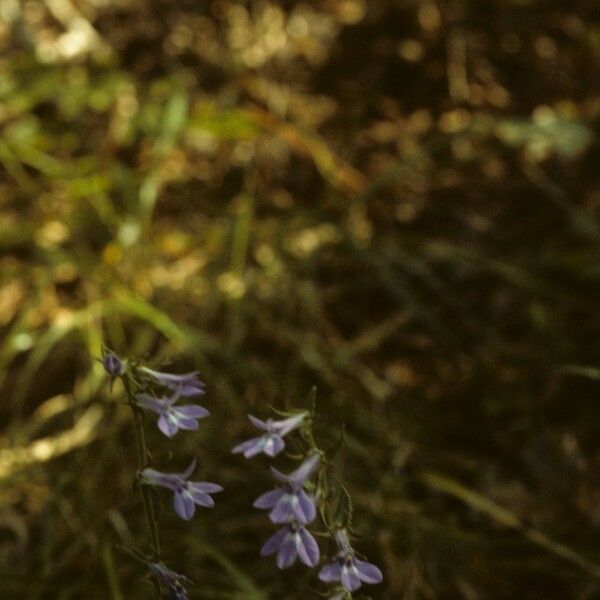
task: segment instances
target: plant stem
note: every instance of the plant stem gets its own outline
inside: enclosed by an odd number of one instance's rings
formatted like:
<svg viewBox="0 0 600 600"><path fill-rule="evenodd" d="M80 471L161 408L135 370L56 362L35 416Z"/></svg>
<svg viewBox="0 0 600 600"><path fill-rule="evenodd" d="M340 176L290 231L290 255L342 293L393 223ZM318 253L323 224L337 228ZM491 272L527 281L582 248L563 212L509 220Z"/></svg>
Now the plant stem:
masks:
<svg viewBox="0 0 600 600"><path fill-rule="evenodd" d="M124 600L124 598L120 588L118 577L115 569L114 560L112 552L112 546L108 543L103 543L101 554L103 560L107 576L110 595L111 600Z"/></svg>
<svg viewBox="0 0 600 600"><path fill-rule="evenodd" d="M127 400L133 414L137 453L138 457L138 467L139 471L143 470L148 464L148 455L145 438L145 433L143 419L143 411L135 404L129 374L123 375L123 382L127 397ZM140 490L143 502L148 535L151 548L151 554L154 561L160 561L160 545L158 531L158 526L153 502L149 490L144 485L140 485ZM155 594L156 598L160 599L161 597L159 584L153 579Z"/></svg>

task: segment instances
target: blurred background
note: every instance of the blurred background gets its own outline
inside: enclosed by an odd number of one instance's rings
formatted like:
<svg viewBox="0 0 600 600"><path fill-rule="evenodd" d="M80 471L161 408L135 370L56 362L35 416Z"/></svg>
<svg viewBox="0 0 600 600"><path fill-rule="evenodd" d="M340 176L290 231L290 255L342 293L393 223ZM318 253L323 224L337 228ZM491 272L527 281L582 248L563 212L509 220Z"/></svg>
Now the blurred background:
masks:
<svg viewBox="0 0 600 600"><path fill-rule="evenodd" d="M198 368L209 387L204 403L212 413L196 435L180 435L167 444L151 423L149 441L157 466L181 471L192 454L199 458L199 476L226 486L212 511L200 511L190 524L176 519L167 496L159 519L166 563L195 581L190 598L251 600L319 598L315 573L298 565L283 573L257 551L274 529L250 502L272 484L264 458L247 463L229 449L252 433L244 415L268 416L270 408L306 407L309 389L316 384L321 440L335 439L346 424L346 444L335 471L354 496L356 547L383 569L384 584L362 588L372 599L600 598L600 228L599 224L600 10L597 0L250 0L1 0L0 22L0 599L148 599L150 590L138 566L116 548L141 536L140 501L130 482L137 467L130 420L118 382L111 393L98 358L103 340L117 351L175 371Z"/></svg>

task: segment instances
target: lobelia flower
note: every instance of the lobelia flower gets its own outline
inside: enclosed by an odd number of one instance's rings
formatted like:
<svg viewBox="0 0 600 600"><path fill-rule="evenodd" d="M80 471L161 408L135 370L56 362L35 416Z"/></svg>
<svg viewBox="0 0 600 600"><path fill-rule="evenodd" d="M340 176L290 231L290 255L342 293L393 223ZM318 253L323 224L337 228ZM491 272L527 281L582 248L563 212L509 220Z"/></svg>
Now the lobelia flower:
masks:
<svg viewBox="0 0 600 600"><path fill-rule="evenodd" d="M162 433L169 437L173 437L179 429L186 430L198 430L198 425L197 420L208 416L210 412L202 406L193 404L188 405L174 406L180 396L177 394L170 398L158 398L146 393L135 394L136 404L141 407L156 412L159 416L158 423L158 427Z"/></svg>
<svg viewBox="0 0 600 600"><path fill-rule="evenodd" d="M291 565L299 558L301 562L310 567L315 567L319 560L319 549L316 541L310 533L303 525L293 522L279 529L262 547L260 553L261 556L269 556L277 553L276 563L279 568L283 569Z"/></svg>
<svg viewBox="0 0 600 600"><path fill-rule="evenodd" d="M186 589L180 584L176 584L169 588L170 596L170 600L189 600L189 596Z"/></svg>
<svg viewBox="0 0 600 600"><path fill-rule="evenodd" d="M150 572L158 579L160 583L166 587L170 595L170 600L189 600L188 594L182 583L189 582L188 578L173 571L168 568L161 562L152 562L147 564Z"/></svg>
<svg viewBox="0 0 600 600"><path fill-rule="evenodd" d="M179 585L171 587L170 592L170 600L189 600L189 596L186 589L181 586L182 585Z"/></svg>
<svg viewBox="0 0 600 600"><path fill-rule="evenodd" d="M164 487L174 492L174 510L183 520L190 520L195 514L196 506L210 507L214 506L214 501L209 494L220 492L224 489L218 484L207 482L194 482L187 480L195 469L197 460L193 460L189 467L183 473L162 473L151 468L147 468L140 472L139 476L143 484Z"/></svg>
<svg viewBox="0 0 600 600"><path fill-rule="evenodd" d="M248 415L249 420L258 428L266 431L263 435L246 441L234 447L232 453L243 453L246 458L250 458L262 452L267 455L273 457L280 453L285 447L283 437L287 434L301 425L308 413L304 412L286 419L275 421L270 418L265 421L258 419L252 415Z"/></svg>
<svg viewBox="0 0 600 600"><path fill-rule="evenodd" d="M380 583L383 579L381 571L373 564L357 559L348 538L346 530L342 529L335 532L335 539L339 550L334 561L324 566L319 573L319 580L326 582L335 582L340 581L343 586L349 591L354 591L361 587L362 583L375 584Z"/></svg>
<svg viewBox="0 0 600 600"><path fill-rule="evenodd" d="M140 370L151 377L160 385L169 389L178 395L186 397L200 395L205 393L205 384L198 379L198 371L177 375L153 370L147 367L141 367Z"/></svg>
<svg viewBox="0 0 600 600"><path fill-rule="evenodd" d="M294 471L287 476L271 466L271 471L278 480L285 483L284 487L267 492L255 500L253 507L261 509L270 509L269 517L273 523L287 523L294 520L301 524L311 523L316 518L316 509L314 499L306 493L303 487L306 481L316 470L320 461L320 454L314 454L309 457Z"/></svg>

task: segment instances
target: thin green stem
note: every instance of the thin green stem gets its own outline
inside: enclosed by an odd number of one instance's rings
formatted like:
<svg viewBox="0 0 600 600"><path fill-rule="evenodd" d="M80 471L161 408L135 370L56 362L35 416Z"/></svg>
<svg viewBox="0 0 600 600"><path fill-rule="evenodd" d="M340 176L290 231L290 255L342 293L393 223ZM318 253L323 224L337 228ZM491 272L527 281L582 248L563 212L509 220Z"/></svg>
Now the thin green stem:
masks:
<svg viewBox="0 0 600 600"><path fill-rule="evenodd" d="M107 576L109 592L111 600L124 600L124 598L120 588L118 577L115 567L112 551L112 546L108 543L103 543L101 554L103 560Z"/></svg>
<svg viewBox="0 0 600 600"><path fill-rule="evenodd" d="M131 407L134 419L134 424L139 471L143 470L148 465L148 453L145 438L145 434L143 418L143 412L135 403L130 379L128 374L123 375L123 382L127 397L128 404ZM161 555L158 531L158 525L154 508L154 504L148 488L141 484L140 489L143 503L148 536L151 548L151 554L154 561L160 561ZM153 579L155 595L159 600L161 597L159 584Z"/></svg>

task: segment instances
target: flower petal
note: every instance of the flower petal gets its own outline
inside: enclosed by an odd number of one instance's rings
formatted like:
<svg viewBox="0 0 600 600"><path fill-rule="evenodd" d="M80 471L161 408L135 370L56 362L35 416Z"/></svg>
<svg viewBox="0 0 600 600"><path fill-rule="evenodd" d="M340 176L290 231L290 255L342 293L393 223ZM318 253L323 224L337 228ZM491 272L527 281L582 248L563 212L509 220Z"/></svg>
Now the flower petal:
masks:
<svg viewBox="0 0 600 600"><path fill-rule="evenodd" d="M262 452L264 446L265 440L265 436L260 436L262 437L253 438L239 444L232 449L232 453L244 453L245 458L250 458Z"/></svg>
<svg viewBox="0 0 600 600"><path fill-rule="evenodd" d="M177 573L168 568L161 562L149 562L147 565L150 571L163 583L168 586L181 585L181 582L189 582L189 579L183 575Z"/></svg>
<svg viewBox="0 0 600 600"><path fill-rule="evenodd" d="M316 566L319 561L320 554L318 544L314 538L306 528L303 527L298 531L299 541L297 545L298 554L301 561L306 565L310 567Z"/></svg>
<svg viewBox="0 0 600 600"><path fill-rule="evenodd" d="M181 478L179 474L167 473L163 473L151 468L147 468L140 472L143 483L148 485L161 486L173 490L177 489L181 482Z"/></svg>
<svg viewBox="0 0 600 600"><path fill-rule="evenodd" d="M247 460L248 459L252 458L262 452L262 447L256 447L249 449L244 452L244 456Z"/></svg>
<svg viewBox="0 0 600 600"><path fill-rule="evenodd" d="M314 501L302 488L296 493L297 501L294 505L294 512L297 519L300 523L305 524L312 522L316 517L316 509Z"/></svg>
<svg viewBox="0 0 600 600"><path fill-rule="evenodd" d="M269 556L277 552L283 540L288 532L288 527L282 527L273 535L265 542L261 549L260 554L262 556Z"/></svg>
<svg viewBox="0 0 600 600"><path fill-rule="evenodd" d="M215 503L211 496L199 489L193 487L193 484L188 484L188 489L183 493L189 495L194 503L200 506L207 507L213 507Z"/></svg>
<svg viewBox="0 0 600 600"><path fill-rule="evenodd" d="M178 427L166 414L162 414L158 420L158 427L163 434L170 438L171 438L178 432Z"/></svg>
<svg viewBox="0 0 600 600"><path fill-rule="evenodd" d="M265 431L269 429L269 424L268 426L267 422L261 420L249 414L248 413L248 418L254 426Z"/></svg>
<svg viewBox="0 0 600 600"><path fill-rule="evenodd" d="M383 579L383 576L379 568L373 564L365 561L355 560L355 564L358 577L365 583L374 584L380 583Z"/></svg>
<svg viewBox="0 0 600 600"><path fill-rule="evenodd" d="M159 398L146 393L140 393L135 395L136 404L140 407L146 409L151 410L161 415L167 407L168 409L169 403L166 398Z"/></svg>
<svg viewBox="0 0 600 600"><path fill-rule="evenodd" d="M198 381L186 381L188 382L181 383L179 387L172 386L172 389L176 390L181 396L188 397L194 396L201 395L205 394L205 383Z"/></svg>
<svg viewBox="0 0 600 600"><path fill-rule="evenodd" d="M280 436L284 436L301 425L304 419L308 414L307 412L302 412L301 414L295 415L284 420L276 421L272 423L272 427Z"/></svg>
<svg viewBox="0 0 600 600"><path fill-rule="evenodd" d="M347 530L343 529L339 529L335 532L334 537L337 545L341 552L345 554L352 555L354 554L348 535Z"/></svg>
<svg viewBox="0 0 600 600"><path fill-rule="evenodd" d="M195 512L195 504L192 498L187 494L177 491L175 491L174 496L174 505L175 511L182 519L186 520L190 520L194 516Z"/></svg>
<svg viewBox="0 0 600 600"><path fill-rule="evenodd" d="M274 506L269 515L270 520L274 523L286 523L292 521L295 516L295 506L298 501L295 495L288 493L284 493L278 502Z"/></svg>
<svg viewBox="0 0 600 600"><path fill-rule="evenodd" d="M194 396L204 393L205 384L198 379L198 371L191 372L177 375L153 370L146 367L141 367L141 370L148 374L160 384L176 392L182 396Z"/></svg>
<svg viewBox="0 0 600 600"><path fill-rule="evenodd" d="M283 482L289 483L296 487L301 487L305 482L315 471L317 469L320 462L320 456L317 452L306 458L303 462L297 469L286 475L273 467L269 467L275 478Z"/></svg>
<svg viewBox="0 0 600 600"><path fill-rule="evenodd" d="M272 490L265 493L260 496L254 501L253 506L259 509L270 509L274 507L277 503L285 492L283 489L275 489L277 490Z"/></svg>
<svg viewBox="0 0 600 600"><path fill-rule="evenodd" d="M173 407L172 411L183 417L188 418L197 419L204 418L210 415L209 411L205 408L199 405L192 404L190 405L185 405Z"/></svg>
<svg viewBox="0 0 600 600"><path fill-rule="evenodd" d="M267 456L273 457L280 453L285 447L285 444L282 438L278 435L274 434L269 434L266 438L263 451Z"/></svg>
<svg viewBox="0 0 600 600"><path fill-rule="evenodd" d="M287 476L288 481L294 485L298 486L302 486L305 482L316 470L320 462L320 455L316 453L309 457L294 471Z"/></svg>
<svg viewBox="0 0 600 600"><path fill-rule="evenodd" d="M292 533L288 530L279 548L276 561L279 568L283 569L294 563L298 554L297 541L297 533Z"/></svg>
<svg viewBox="0 0 600 600"><path fill-rule="evenodd" d="M223 491L224 488L220 485L210 482L190 482L189 485L206 493L217 493Z"/></svg>
<svg viewBox="0 0 600 600"><path fill-rule="evenodd" d="M288 483L288 476L282 473L274 467L270 467L270 469L275 478L282 482Z"/></svg>
<svg viewBox="0 0 600 600"><path fill-rule="evenodd" d="M169 410L166 414L167 419L170 423L174 424L176 428L184 430L197 430L199 426L197 421L192 418L183 417L179 415L173 410L169 409Z"/></svg>
<svg viewBox="0 0 600 600"><path fill-rule="evenodd" d="M361 583L353 563L350 566L344 565L341 572L341 583L346 589L350 591L354 591L361 587Z"/></svg>
<svg viewBox="0 0 600 600"><path fill-rule="evenodd" d="M196 468L197 462L195 458L191 461L191 462L189 466L180 474L180 477L184 480L186 480L192 475Z"/></svg>
<svg viewBox="0 0 600 600"><path fill-rule="evenodd" d="M332 562L323 566L318 575L320 580L324 582L333 582L340 581L342 568L340 563L337 561Z"/></svg>

